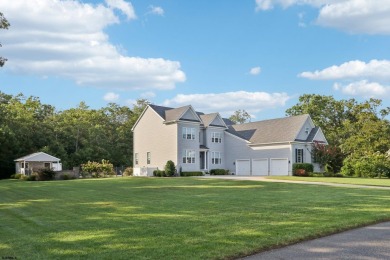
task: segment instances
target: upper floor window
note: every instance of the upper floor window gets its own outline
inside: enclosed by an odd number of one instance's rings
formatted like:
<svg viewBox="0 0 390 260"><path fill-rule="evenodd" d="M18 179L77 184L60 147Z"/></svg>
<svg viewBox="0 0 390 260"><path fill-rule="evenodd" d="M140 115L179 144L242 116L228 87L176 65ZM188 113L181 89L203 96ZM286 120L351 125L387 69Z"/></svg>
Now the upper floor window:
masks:
<svg viewBox="0 0 390 260"><path fill-rule="evenodd" d="M182 132L183 139L195 140L195 128L183 127Z"/></svg>
<svg viewBox="0 0 390 260"><path fill-rule="evenodd" d="M298 163L304 163L303 150L304 149L295 149L295 162Z"/></svg>
<svg viewBox="0 0 390 260"><path fill-rule="evenodd" d="M222 143L222 133L218 132L213 132L212 135L212 140L210 140L214 143Z"/></svg>
<svg viewBox="0 0 390 260"><path fill-rule="evenodd" d="M309 134L309 129L310 131L309 127L306 127L305 129L305 133L308 134Z"/></svg>
<svg viewBox="0 0 390 260"><path fill-rule="evenodd" d="M135 159L135 165L138 165L139 161L138 160L138 153L135 153L135 157L134 155Z"/></svg>
<svg viewBox="0 0 390 260"><path fill-rule="evenodd" d="M184 150L183 153L183 163L195 163L195 151L193 150Z"/></svg>
<svg viewBox="0 0 390 260"><path fill-rule="evenodd" d="M151 152L147 152L147 164L150 164L151 162Z"/></svg>
<svg viewBox="0 0 390 260"><path fill-rule="evenodd" d="M219 152L211 152L212 162L212 164L222 164L221 155L221 153Z"/></svg>

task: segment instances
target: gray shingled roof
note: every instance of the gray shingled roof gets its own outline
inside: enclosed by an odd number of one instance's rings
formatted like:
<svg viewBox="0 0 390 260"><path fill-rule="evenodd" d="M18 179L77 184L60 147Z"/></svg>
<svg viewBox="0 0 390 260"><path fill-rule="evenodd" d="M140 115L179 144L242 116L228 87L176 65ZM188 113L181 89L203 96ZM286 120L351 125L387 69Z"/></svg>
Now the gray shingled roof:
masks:
<svg viewBox="0 0 390 260"><path fill-rule="evenodd" d="M165 111L165 120L168 121L172 121L179 120L182 115L187 111L190 106L188 105L186 106L185 106L168 110Z"/></svg>
<svg viewBox="0 0 390 260"><path fill-rule="evenodd" d="M210 113L212 114L208 114L200 115L201 120L202 119L204 126L206 126L206 127L210 125L213 120L214 120L217 115L217 113Z"/></svg>
<svg viewBox="0 0 390 260"><path fill-rule="evenodd" d="M320 129L317 125L316 127L312 129L308 136L306 140L301 140L297 139L296 141L312 142L313 142L315 136L319 130Z"/></svg>
<svg viewBox="0 0 390 260"><path fill-rule="evenodd" d="M235 123L229 119L227 118L222 118L222 119L227 126L232 125L236 124Z"/></svg>
<svg viewBox="0 0 390 260"><path fill-rule="evenodd" d="M254 144L261 143L284 142L294 141L297 135L301 129L306 120L308 119L309 115L300 115L291 117L276 119L233 125L229 126L228 132L249 141Z"/></svg>
<svg viewBox="0 0 390 260"><path fill-rule="evenodd" d="M36 162L56 162L62 160L60 159L43 152L38 152L36 153L30 154L20 158L19 158L14 161L19 161Z"/></svg>
<svg viewBox="0 0 390 260"><path fill-rule="evenodd" d="M180 118L190 106L189 105L177 108L166 107L162 106L152 105L148 105L156 112L166 121L172 121L179 120ZM197 113L199 116L198 112Z"/></svg>

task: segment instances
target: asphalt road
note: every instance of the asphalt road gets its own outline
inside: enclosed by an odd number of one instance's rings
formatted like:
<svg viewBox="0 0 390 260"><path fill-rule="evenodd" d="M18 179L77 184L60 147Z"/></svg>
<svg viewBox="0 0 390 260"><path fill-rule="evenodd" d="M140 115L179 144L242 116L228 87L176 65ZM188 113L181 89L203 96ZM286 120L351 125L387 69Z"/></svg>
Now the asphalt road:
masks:
<svg viewBox="0 0 390 260"><path fill-rule="evenodd" d="M282 248L268 251L244 258L243 259L247 260L280 259L354 259L358 260L362 259L366 260L383 259L390 259L390 221L378 224L356 229L325 237L300 243Z"/></svg>

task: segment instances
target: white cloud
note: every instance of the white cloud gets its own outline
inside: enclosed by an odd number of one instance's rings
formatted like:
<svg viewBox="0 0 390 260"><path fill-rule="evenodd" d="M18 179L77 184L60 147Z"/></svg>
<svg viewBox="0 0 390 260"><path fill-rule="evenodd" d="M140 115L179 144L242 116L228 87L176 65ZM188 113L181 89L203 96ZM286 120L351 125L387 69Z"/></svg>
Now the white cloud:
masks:
<svg viewBox="0 0 390 260"><path fill-rule="evenodd" d="M109 102L113 102L118 100L119 98L119 94L117 94L113 92L109 92L105 94L103 98L105 101Z"/></svg>
<svg viewBox="0 0 390 260"><path fill-rule="evenodd" d="M354 82L347 85L343 85L339 83L335 83L334 85L334 89L340 91L345 94L347 95L356 96L362 96L366 98L376 97L377 98L382 98L388 96L390 96L390 87L388 86L384 86L379 83L375 82L369 82L366 80L362 80L360 81Z"/></svg>
<svg viewBox="0 0 390 260"><path fill-rule="evenodd" d="M256 7L255 8L256 11L264 11L272 9L277 5L282 6L282 8L287 8L293 5L310 5L316 7L320 7L326 4L330 4L338 2L346 1L348 0L255 0Z"/></svg>
<svg viewBox="0 0 390 260"><path fill-rule="evenodd" d="M261 72L261 68L259 67L254 67L250 69L249 73L252 75L259 75Z"/></svg>
<svg viewBox="0 0 390 260"><path fill-rule="evenodd" d="M148 92L141 93L140 96L141 98L145 98L146 99L155 97L156 95L155 93L151 91L146 91Z"/></svg>
<svg viewBox="0 0 390 260"><path fill-rule="evenodd" d="M249 114L254 114L266 109L284 106L285 104L290 98L286 93L277 93L255 92L238 91L236 92L200 94L177 94L174 98L165 100L163 104L166 106L177 107L191 104L196 110L207 113L218 112L225 116L230 116L235 111L239 109L245 109Z"/></svg>
<svg viewBox="0 0 390 260"><path fill-rule="evenodd" d="M352 33L382 34L390 34L390 27L388 26L390 23L390 0L350 0L323 6L320 11L317 21L321 26L333 27Z"/></svg>
<svg viewBox="0 0 390 260"><path fill-rule="evenodd" d="M131 3L123 0L105 0L106 3L110 8L117 9L123 12L126 16L128 20L137 18L133 7Z"/></svg>
<svg viewBox="0 0 390 260"><path fill-rule="evenodd" d="M127 57L120 49L111 44L104 30L108 26L120 22L119 18L114 14L112 7L119 8L126 13L127 17L131 17L131 4L123 1L106 1L111 4L112 8L100 4L94 5L72 0L59 1L55 0L1 0L0 9L12 24L12 30L2 31L2 55L8 58L6 69L18 74L29 74L43 77L48 76L68 78L81 85L122 89L173 89L178 82L186 81L185 73L179 68L181 63L160 58Z"/></svg>
<svg viewBox="0 0 390 260"><path fill-rule="evenodd" d="M319 0L255 0L256 5L255 9L257 12L269 10L278 5L287 8L293 5L309 5L319 9L319 14L317 18L317 24L324 26L337 28L352 33L381 34L390 34L390 28L388 25L390 22L390 0Z"/></svg>
<svg viewBox="0 0 390 260"><path fill-rule="evenodd" d="M156 6L151 5L150 7L149 5L149 11L150 9L149 13L152 14L163 16L164 14L164 9L162 7Z"/></svg>
<svg viewBox="0 0 390 260"><path fill-rule="evenodd" d="M313 72L303 72L298 76L305 78L315 80L328 80L351 79L365 79L386 80L390 80L390 60L377 60L373 59L367 63L359 60L357 60L346 62L340 65L334 65L330 67L326 68L322 70L317 70Z"/></svg>

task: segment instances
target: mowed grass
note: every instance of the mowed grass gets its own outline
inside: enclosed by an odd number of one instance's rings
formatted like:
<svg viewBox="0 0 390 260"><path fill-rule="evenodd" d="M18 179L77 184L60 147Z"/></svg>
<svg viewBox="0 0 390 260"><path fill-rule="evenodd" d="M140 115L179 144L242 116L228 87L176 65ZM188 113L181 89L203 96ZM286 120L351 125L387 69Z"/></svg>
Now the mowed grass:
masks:
<svg viewBox="0 0 390 260"><path fill-rule="evenodd" d="M218 259L233 258L246 255L266 249L288 244L379 221L390 220L390 192L386 190L378 190L294 184L188 178L133 178L96 179L43 182L27 182L12 180L0 181L0 256L21 259Z"/></svg>
<svg viewBox="0 0 390 260"><path fill-rule="evenodd" d="M390 179L388 178L375 179L369 178L365 178L345 177L341 178L337 177L308 177L288 176L276 176L272 177L268 177L266 178L273 179L283 180L296 181L300 181L319 182L336 183L345 184L360 185L379 186L383 186L390 187Z"/></svg>

